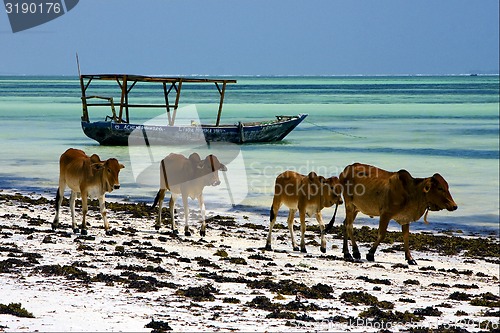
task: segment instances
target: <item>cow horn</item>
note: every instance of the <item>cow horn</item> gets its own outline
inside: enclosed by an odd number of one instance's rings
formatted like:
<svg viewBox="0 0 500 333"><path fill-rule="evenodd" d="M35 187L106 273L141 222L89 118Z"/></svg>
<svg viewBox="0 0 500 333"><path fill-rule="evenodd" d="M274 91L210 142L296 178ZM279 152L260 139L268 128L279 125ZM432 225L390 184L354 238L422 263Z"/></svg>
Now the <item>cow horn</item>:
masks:
<svg viewBox="0 0 500 333"><path fill-rule="evenodd" d="M318 177L318 175L313 171L311 171L308 175L308 177L311 181Z"/></svg>

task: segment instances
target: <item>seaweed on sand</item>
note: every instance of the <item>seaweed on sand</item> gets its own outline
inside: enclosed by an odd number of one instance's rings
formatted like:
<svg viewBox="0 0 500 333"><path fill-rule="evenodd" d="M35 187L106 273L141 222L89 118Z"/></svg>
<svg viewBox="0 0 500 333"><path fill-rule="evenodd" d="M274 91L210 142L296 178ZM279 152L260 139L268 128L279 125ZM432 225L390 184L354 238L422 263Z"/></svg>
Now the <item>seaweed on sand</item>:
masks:
<svg viewBox="0 0 500 333"><path fill-rule="evenodd" d="M468 238L456 236L435 235L422 233L412 233L410 237L410 247L416 251L432 251L446 255L456 255L462 253L465 257L482 258L487 257L500 258L500 243L496 240L488 238ZM372 243L377 239L378 228L363 227L354 229L354 236L357 241L361 243ZM402 243L402 232L388 231L383 243L387 244ZM343 232L341 226L334 226L331 232L334 238L343 239ZM399 246L393 246L392 250L398 250L402 248Z"/></svg>
<svg viewBox="0 0 500 333"><path fill-rule="evenodd" d="M57 264L55 265L44 265L36 267L34 270L43 273L41 274L49 275L64 276L70 279L78 279L84 281L90 281L90 277L88 273L78 268L73 265L62 265Z"/></svg>
<svg viewBox="0 0 500 333"><path fill-rule="evenodd" d="M496 308L500 307L500 296L492 294L493 293L489 292L487 293L483 293L479 295L470 301L470 304L474 306L483 306L487 307Z"/></svg>
<svg viewBox="0 0 500 333"><path fill-rule="evenodd" d="M309 287L303 283L297 282L290 280L280 280L279 282L275 282L267 278L266 279L249 281L247 283L247 287L255 289L267 289L273 292L279 293L283 295L297 295L299 292L304 298L321 299L325 298L330 299L334 297L330 294L333 293L333 288L325 284L319 283L311 287Z"/></svg>
<svg viewBox="0 0 500 333"><path fill-rule="evenodd" d="M0 304L0 314L8 314L13 315L19 317L31 318L35 318L33 314L21 306L21 303L9 303L8 305L2 304Z"/></svg>
<svg viewBox="0 0 500 333"><path fill-rule="evenodd" d="M384 323L401 323L416 322L420 321L424 319L424 317L405 311L404 313L397 311L384 311L376 306L372 306L366 310L359 313L358 317L365 319L372 318L371 322Z"/></svg>
<svg viewBox="0 0 500 333"><path fill-rule="evenodd" d="M344 292L340 295L340 299L345 302L350 304L357 305L361 304L379 307L385 309L393 309L395 305L391 302L385 301L379 301L378 298L366 292L360 291L353 292Z"/></svg>
<svg viewBox="0 0 500 333"><path fill-rule="evenodd" d="M169 325L167 322L161 321L155 321L153 318L149 323L144 326L147 328L152 328L152 333L159 333L167 331L171 331L173 330Z"/></svg>
<svg viewBox="0 0 500 333"><path fill-rule="evenodd" d="M184 297L189 297L196 301L214 301L215 299L214 293L218 293L218 290L210 284L205 284L207 285L196 287L189 287L186 289L178 289L176 292L177 295L186 296Z"/></svg>

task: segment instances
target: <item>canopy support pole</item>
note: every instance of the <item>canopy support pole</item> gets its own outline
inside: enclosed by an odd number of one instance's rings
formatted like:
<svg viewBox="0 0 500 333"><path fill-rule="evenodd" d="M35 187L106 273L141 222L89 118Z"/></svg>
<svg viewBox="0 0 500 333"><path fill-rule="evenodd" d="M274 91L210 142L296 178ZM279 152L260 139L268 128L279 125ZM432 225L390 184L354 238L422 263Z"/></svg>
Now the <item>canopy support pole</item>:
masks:
<svg viewBox="0 0 500 333"><path fill-rule="evenodd" d="M217 117L216 124L217 128L220 124L220 121L222 110L225 92L226 86L226 81L223 82L222 91L220 88L218 84L216 83L215 83L220 94L220 100L218 112Z"/></svg>
<svg viewBox="0 0 500 333"><path fill-rule="evenodd" d="M182 84L182 79L179 80L179 85L178 85L176 97L173 114L170 124L172 126L174 125L177 111L180 97Z"/></svg>

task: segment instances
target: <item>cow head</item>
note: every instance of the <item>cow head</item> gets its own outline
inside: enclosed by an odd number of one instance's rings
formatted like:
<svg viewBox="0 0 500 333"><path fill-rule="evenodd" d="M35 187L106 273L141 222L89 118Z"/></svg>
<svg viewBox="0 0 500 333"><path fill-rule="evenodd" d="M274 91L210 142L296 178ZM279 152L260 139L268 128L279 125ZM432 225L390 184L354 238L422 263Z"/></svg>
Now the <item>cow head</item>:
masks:
<svg viewBox="0 0 500 333"><path fill-rule="evenodd" d="M342 191L342 187L338 178L336 177L325 178L322 176L318 176L315 172L311 172L308 174L308 178L310 185L309 193L308 194L313 196L317 194L318 192L312 190L311 185L316 188L318 185L319 194L321 198L321 205L324 207L330 207L336 204L342 204L343 202L341 197Z"/></svg>
<svg viewBox="0 0 500 333"><path fill-rule="evenodd" d="M336 177L325 178L321 177L322 178L323 194L323 198L325 207L329 207L335 204L339 205L343 203L342 198L342 186L338 178Z"/></svg>
<svg viewBox="0 0 500 333"><path fill-rule="evenodd" d="M119 173L122 168L124 168L124 165L119 163L117 159L111 158L105 161L93 163L91 168L101 175L102 186L106 192L111 192L115 189L120 189L119 177ZM99 157L96 155L98 160Z"/></svg>
<svg viewBox="0 0 500 333"><path fill-rule="evenodd" d="M454 201L450 193L448 184L444 178L440 174L436 173L432 177L424 179L424 186L423 190L426 196L428 206L429 210L433 211L437 211L445 209L449 211L455 211L458 207Z"/></svg>
<svg viewBox="0 0 500 333"><path fill-rule="evenodd" d="M220 180L219 178L218 171L227 171L227 167L219 161L215 155L210 154L203 160L199 162L197 167L205 178L205 185L210 186L216 186L220 184Z"/></svg>

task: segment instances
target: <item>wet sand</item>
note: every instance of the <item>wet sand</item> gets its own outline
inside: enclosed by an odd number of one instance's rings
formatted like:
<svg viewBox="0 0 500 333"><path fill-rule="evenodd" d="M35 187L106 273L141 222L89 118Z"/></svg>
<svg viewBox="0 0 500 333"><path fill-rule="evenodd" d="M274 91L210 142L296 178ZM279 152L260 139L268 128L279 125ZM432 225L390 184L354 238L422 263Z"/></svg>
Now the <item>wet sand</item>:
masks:
<svg viewBox="0 0 500 333"><path fill-rule="evenodd" d="M327 254L322 254L319 249L319 234L312 220L306 233L307 254L292 251L288 229L284 228L285 218L279 219L273 233L273 251L264 251L269 217L242 213L222 216L210 211L206 237L202 238L198 234L199 223L191 222L192 236L174 235L166 225L158 232L153 228L156 212L141 204L108 204L108 215L113 232L112 236L105 235L100 214L94 206L87 216L90 224L87 237L72 233L68 204L62 206L60 230L52 231L51 224L54 214L53 202L36 195L26 196L0 193L0 331L168 331L288 331L415 332L470 332L499 330L499 243L496 237L468 237L460 235L411 234L410 245L418 266L407 266L399 233L390 233L386 243L381 244L373 262L350 263L342 260L340 228L327 235ZM356 230L362 256L367 252L376 231L363 226ZM80 207L77 203L77 221L81 220ZM192 220L199 217L195 209Z"/></svg>

